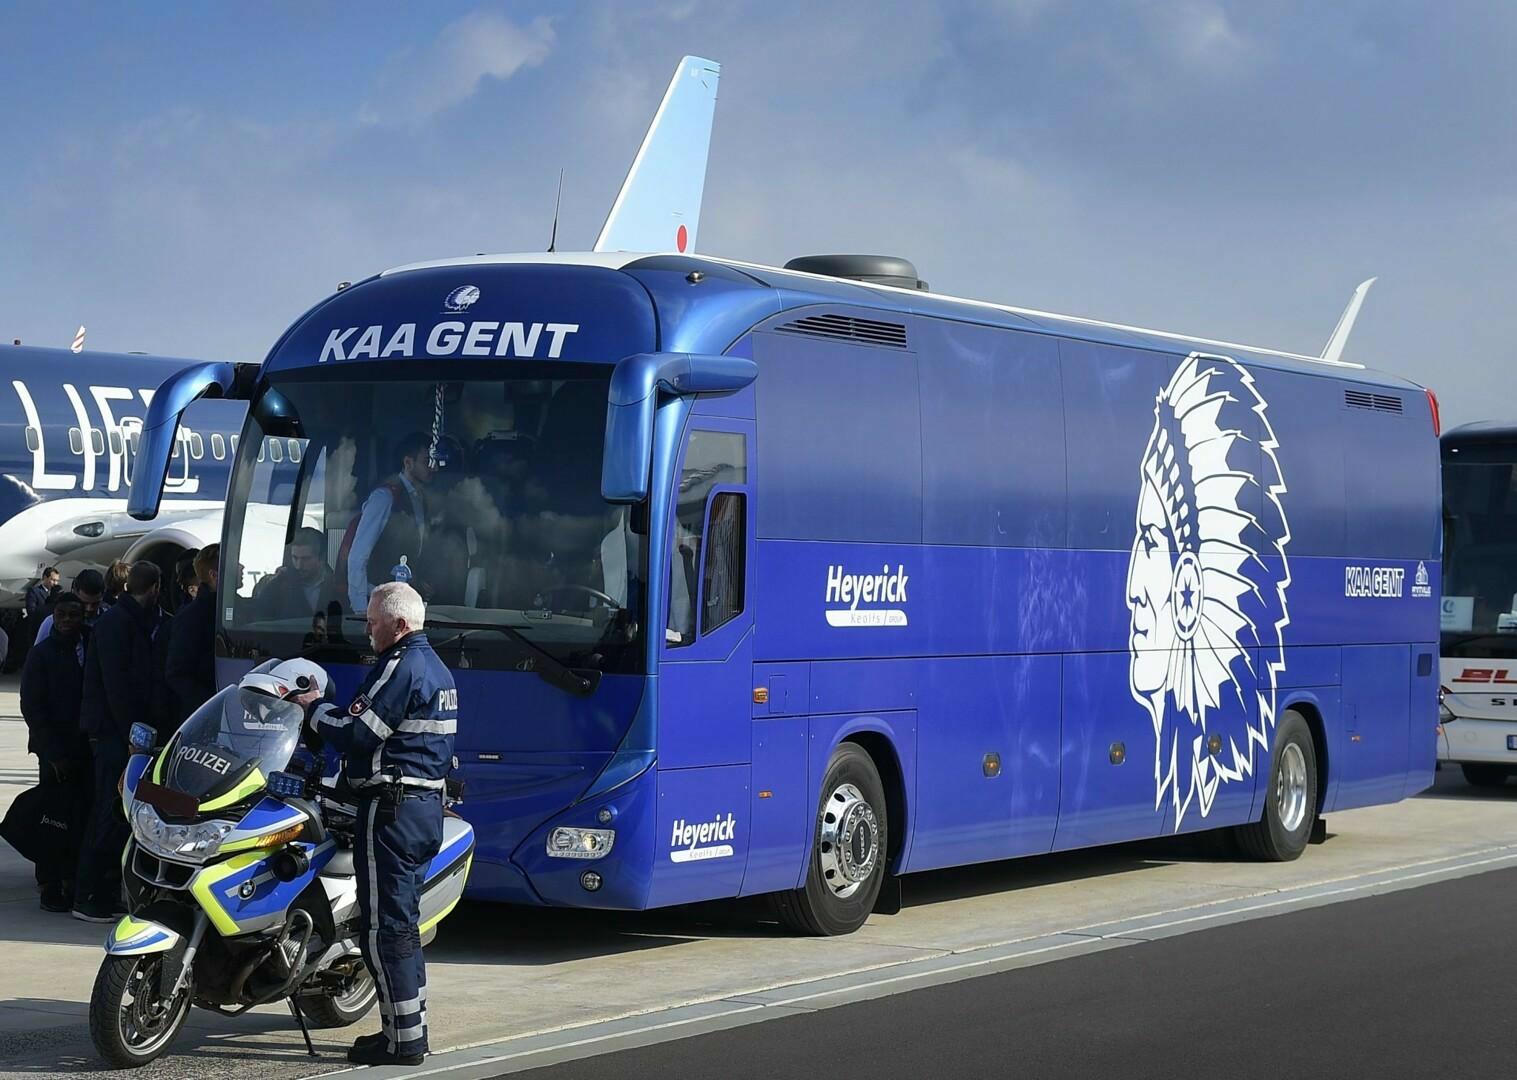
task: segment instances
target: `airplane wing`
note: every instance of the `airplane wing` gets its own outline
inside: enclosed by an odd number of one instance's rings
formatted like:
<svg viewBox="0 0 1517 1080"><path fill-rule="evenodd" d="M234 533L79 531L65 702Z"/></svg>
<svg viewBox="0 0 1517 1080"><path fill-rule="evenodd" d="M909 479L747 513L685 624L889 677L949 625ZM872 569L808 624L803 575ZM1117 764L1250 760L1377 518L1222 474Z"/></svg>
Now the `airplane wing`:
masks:
<svg viewBox="0 0 1517 1080"><path fill-rule="evenodd" d="M685 56L679 64L595 244L594 251L665 251L694 252L721 65L701 57Z"/></svg>

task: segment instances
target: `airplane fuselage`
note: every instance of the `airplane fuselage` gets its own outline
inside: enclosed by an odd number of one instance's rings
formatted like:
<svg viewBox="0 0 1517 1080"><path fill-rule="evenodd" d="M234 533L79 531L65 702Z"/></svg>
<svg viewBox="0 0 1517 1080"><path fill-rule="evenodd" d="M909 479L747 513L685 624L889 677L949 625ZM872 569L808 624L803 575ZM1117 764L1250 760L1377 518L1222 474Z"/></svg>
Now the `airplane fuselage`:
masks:
<svg viewBox="0 0 1517 1080"><path fill-rule="evenodd" d="M66 582L82 567L109 563L150 530L184 518L220 513L245 411L241 402L199 401L186 417L165 484L164 517L152 523L136 522L125 513L138 434L155 390L168 375L191 361L142 355L83 352L21 346L0 346L0 609L17 607L29 582L47 565L58 565Z"/></svg>

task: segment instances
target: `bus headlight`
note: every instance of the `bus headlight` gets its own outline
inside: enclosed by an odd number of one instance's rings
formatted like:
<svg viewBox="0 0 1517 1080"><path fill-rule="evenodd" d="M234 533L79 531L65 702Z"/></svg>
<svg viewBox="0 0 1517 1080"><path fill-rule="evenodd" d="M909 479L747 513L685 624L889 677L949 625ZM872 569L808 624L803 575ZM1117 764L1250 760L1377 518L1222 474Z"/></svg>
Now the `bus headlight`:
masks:
<svg viewBox="0 0 1517 1080"><path fill-rule="evenodd" d="M586 859L599 859L611 852L615 836L614 830L559 827L552 830L547 840L546 853L549 857Z"/></svg>

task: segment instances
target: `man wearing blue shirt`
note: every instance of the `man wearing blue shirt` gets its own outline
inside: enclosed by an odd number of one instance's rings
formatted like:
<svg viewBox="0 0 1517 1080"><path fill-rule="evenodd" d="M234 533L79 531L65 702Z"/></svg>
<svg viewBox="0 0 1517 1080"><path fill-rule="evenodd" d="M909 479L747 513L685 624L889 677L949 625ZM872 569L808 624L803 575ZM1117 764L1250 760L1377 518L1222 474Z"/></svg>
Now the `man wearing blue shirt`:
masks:
<svg viewBox="0 0 1517 1080"><path fill-rule="evenodd" d="M414 569L427 541L428 512L423 489L433 480L432 437L418 431L402 438L396 449L398 472L375 489L364 502L353 530L345 540L337 563L344 572L348 596L353 612L365 611L373 584L390 580L391 569L400 562L400 556L405 554Z"/></svg>

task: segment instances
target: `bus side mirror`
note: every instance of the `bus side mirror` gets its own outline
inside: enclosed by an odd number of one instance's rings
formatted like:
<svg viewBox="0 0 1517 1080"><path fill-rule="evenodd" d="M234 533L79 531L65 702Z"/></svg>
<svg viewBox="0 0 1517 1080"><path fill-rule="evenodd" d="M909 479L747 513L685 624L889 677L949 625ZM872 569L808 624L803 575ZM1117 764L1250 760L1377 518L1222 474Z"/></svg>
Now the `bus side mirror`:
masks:
<svg viewBox="0 0 1517 1080"><path fill-rule="evenodd" d="M180 418L191 403L203 397L245 399L248 379L244 372L256 372L256 366L214 362L193 364L175 373L163 382L154 394L141 430L128 500L128 513L137 520L151 520L157 514L168 469L173 455Z"/></svg>
<svg viewBox="0 0 1517 1080"><path fill-rule="evenodd" d="M740 390L756 379L757 367L753 360L732 356L680 353L641 353L622 358L613 372L609 389L602 478L602 495L610 503L639 503L649 496L654 421L660 392L677 395Z"/></svg>

